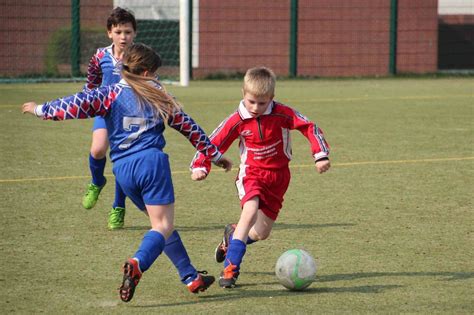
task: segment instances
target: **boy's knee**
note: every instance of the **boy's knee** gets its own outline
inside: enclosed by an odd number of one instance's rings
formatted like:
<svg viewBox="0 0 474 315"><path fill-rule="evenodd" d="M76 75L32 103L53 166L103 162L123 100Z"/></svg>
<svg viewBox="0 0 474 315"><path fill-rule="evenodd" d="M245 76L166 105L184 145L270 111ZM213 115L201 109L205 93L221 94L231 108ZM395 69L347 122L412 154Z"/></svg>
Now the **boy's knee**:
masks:
<svg viewBox="0 0 474 315"><path fill-rule="evenodd" d="M92 146L90 152L90 153L94 159L102 159L106 157L107 149L107 147L104 148L106 149L96 146Z"/></svg>
<svg viewBox="0 0 474 315"><path fill-rule="evenodd" d="M270 235L270 231L250 231L249 236L252 240L257 241L266 240Z"/></svg>
<svg viewBox="0 0 474 315"><path fill-rule="evenodd" d="M266 240L270 235L270 231L262 233L259 235L260 240Z"/></svg>

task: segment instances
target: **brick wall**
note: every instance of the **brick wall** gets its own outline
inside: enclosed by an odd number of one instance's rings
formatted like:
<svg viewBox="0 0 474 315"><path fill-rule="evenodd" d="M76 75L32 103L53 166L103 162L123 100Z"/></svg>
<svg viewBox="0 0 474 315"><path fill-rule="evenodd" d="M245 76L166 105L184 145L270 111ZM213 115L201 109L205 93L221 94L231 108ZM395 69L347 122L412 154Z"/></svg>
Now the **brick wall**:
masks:
<svg viewBox="0 0 474 315"><path fill-rule="evenodd" d="M193 77L201 77L211 73L245 72L250 65L265 65L270 67L278 74L284 75L288 73L289 43L289 32L290 22L288 9L290 5L290 0L281 0L271 1L270 5L268 0L207 0L199 2L199 67L193 70Z"/></svg>
<svg viewBox="0 0 474 315"><path fill-rule="evenodd" d="M0 48L0 57L2 61L0 65L0 76L11 76L42 73L45 69L45 55L47 51L47 45L52 34L57 30L71 25L71 0L43 0L39 1L25 0L2 0L0 4L0 37L2 41ZM113 5L113 0L81 0L81 26L97 26L106 29L106 20Z"/></svg>
<svg viewBox="0 0 474 315"><path fill-rule="evenodd" d="M298 67L298 74L306 76L350 76L373 75L386 75L388 68L390 2L376 0L356 1L334 0L299 0L299 7Z"/></svg>
<svg viewBox="0 0 474 315"><path fill-rule="evenodd" d="M398 0L399 4L398 17L397 66L397 73L433 73L437 71L438 25L437 0L425 0L421 1L403 0Z"/></svg>
<svg viewBox="0 0 474 315"><path fill-rule="evenodd" d="M361 76L384 75L389 74L390 14L390 1L370 0L299 0L298 23L298 76ZM199 67L193 70L193 77L200 77L217 72L244 72L247 68L258 65L265 65L273 68L278 75L289 75L290 0L277 0L270 2L263 0L231 0L225 1L207 0L200 1L199 14ZM433 72L437 71L437 0L399 0L398 41L397 67L399 72L420 73Z"/></svg>
<svg viewBox="0 0 474 315"><path fill-rule="evenodd" d="M298 47L298 76L358 76L387 75L389 59L390 1L370 0L299 0ZM193 77L198 78L217 73L245 72L247 68L258 65L270 66L279 75L289 75L290 0L201 0L199 4L199 66L193 69ZM63 27L69 27L71 23L71 0L2 0L0 4L0 34L2 41L0 56L4 62L0 64L0 76L7 76L41 73L45 70L45 57L47 45L53 33ZM438 51L437 0L399 0L398 43L397 65L398 72L423 73L436 71ZM81 0L81 27L103 27L105 37L105 21L113 5L113 0Z"/></svg>

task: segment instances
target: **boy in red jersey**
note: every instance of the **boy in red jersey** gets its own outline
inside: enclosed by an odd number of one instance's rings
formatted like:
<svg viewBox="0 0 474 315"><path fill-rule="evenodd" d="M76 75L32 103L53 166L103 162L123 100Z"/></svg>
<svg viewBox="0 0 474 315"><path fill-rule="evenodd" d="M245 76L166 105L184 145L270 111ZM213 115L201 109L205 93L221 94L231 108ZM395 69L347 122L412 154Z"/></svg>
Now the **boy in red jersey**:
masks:
<svg viewBox="0 0 474 315"><path fill-rule="evenodd" d="M331 166L328 158L329 148L321 130L304 116L293 109L273 100L276 81L273 71L264 67L256 67L248 70L244 78L243 90L243 98L237 110L220 124L210 137L221 153L225 153L235 139L239 138L241 162L236 184L241 202L242 212L238 223L226 225L223 240L216 249L215 256L217 262L224 262L224 268L219 280L219 285L224 288L233 288L240 272L240 266L248 244L268 238L282 205L283 198L290 181L289 163L291 159L291 151L290 130L297 129L309 140L316 169L319 173L325 173ZM210 160L198 152L191 163L192 180L200 180L206 178L210 170Z"/></svg>

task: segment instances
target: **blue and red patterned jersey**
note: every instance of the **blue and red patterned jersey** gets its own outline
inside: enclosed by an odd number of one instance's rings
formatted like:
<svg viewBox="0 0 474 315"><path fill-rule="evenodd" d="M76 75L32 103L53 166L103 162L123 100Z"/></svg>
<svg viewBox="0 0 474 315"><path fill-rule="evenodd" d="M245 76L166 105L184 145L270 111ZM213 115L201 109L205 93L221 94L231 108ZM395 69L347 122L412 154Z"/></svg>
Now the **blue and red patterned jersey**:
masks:
<svg viewBox="0 0 474 315"><path fill-rule="evenodd" d="M121 69L122 65L121 61L116 59L113 54L113 45L102 48L98 48L95 54L91 58L88 66L87 79L86 83L84 87L84 91L86 91L100 87L117 83L121 80Z"/></svg>
<svg viewBox="0 0 474 315"><path fill-rule="evenodd" d="M45 119L55 120L82 119L98 116L104 117L106 123L110 145L110 158L114 161L149 148L163 149L166 143L163 133L165 128L163 120L154 118L151 108L147 107L142 111L138 108L138 101L133 91L124 79L117 84L109 85L96 89L80 92L70 96L54 100L38 106L36 112ZM177 130L187 138L195 148L205 156L213 161L219 160L221 155L217 149L210 141L202 129L192 118L182 111L178 111L171 114L167 124Z"/></svg>

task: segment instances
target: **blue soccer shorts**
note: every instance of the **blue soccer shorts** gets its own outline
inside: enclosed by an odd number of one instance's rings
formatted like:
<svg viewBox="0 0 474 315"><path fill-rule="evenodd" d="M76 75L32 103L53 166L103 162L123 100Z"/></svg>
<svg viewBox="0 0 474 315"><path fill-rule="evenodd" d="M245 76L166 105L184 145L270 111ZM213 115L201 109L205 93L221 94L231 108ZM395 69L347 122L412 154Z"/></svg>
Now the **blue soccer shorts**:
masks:
<svg viewBox="0 0 474 315"><path fill-rule="evenodd" d="M125 193L140 210L145 210L147 205L165 205L173 203L175 200L168 155L157 149L147 149L140 152L122 158L114 162L113 172L122 189Z"/></svg>

